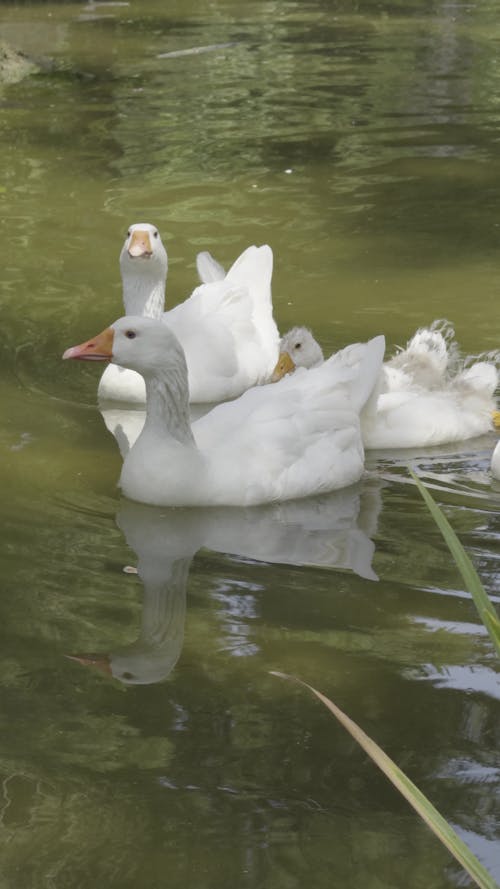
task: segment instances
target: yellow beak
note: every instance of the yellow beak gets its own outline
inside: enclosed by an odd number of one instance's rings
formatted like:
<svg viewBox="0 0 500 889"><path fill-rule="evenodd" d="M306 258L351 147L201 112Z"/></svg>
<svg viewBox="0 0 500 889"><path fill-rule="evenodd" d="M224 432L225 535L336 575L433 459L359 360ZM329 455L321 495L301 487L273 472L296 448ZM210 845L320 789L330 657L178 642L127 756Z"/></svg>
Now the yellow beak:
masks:
<svg viewBox="0 0 500 889"><path fill-rule="evenodd" d="M279 355L278 361L273 371L271 378L271 382L274 383L278 381L287 374L292 372L297 368L288 352L284 352Z"/></svg>

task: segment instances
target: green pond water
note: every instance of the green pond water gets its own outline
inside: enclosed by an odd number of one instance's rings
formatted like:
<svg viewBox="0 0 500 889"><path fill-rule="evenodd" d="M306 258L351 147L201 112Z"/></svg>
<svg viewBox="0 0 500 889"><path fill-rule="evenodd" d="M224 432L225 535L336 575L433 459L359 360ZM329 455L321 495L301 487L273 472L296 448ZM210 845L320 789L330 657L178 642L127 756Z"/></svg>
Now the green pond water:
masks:
<svg viewBox="0 0 500 889"><path fill-rule="evenodd" d="M129 223L148 220L159 226L170 257L167 297L172 306L196 286L195 254L208 248L226 267L250 243L270 243L274 252L273 299L280 330L299 322L312 326L326 351L383 332L391 345L404 344L418 326L449 317L465 354L499 347L500 195L500 21L497 3L435 0L249 0L133 0L121 3L1 3L0 39L52 65L37 75L0 87L1 520L0 673L0 888L216 889L441 889L471 885L449 855L325 710L305 692L270 675L270 669L293 673L321 689L358 721L417 782L500 882L499 664L444 544L407 474L409 461L431 487L497 603L500 589L500 485L489 478L489 459L497 435L431 451L367 454L367 477L356 487L316 501L254 510L155 510L128 503L117 492L121 456L95 405L100 367L61 363L62 350L95 334L122 313L118 254Z"/></svg>

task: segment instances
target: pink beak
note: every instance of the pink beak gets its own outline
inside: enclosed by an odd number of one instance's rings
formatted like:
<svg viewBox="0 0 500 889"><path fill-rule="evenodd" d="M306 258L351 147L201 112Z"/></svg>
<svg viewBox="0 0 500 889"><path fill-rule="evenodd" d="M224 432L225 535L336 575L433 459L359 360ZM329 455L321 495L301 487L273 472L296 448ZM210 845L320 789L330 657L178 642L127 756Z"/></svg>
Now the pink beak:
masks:
<svg viewBox="0 0 500 889"><path fill-rule="evenodd" d="M64 360L69 358L82 360L99 361L110 360L113 356L113 348L114 330L110 327L92 339L81 344L70 348L65 351L62 357Z"/></svg>

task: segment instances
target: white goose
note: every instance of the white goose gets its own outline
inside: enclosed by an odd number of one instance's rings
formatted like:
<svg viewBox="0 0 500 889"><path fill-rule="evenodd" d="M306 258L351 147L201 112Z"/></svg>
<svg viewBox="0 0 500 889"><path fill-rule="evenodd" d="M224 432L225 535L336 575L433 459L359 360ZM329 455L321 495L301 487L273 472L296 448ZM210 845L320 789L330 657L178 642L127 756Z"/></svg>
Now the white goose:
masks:
<svg viewBox="0 0 500 889"><path fill-rule="evenodd" d="M458 348L454 340L454 330L448 322L435 322L428 328L419 329L406 346L384 365L377 388L363 410L361 417L364 444L366 448L405 448L438 445L462 440L483 434L492 429L497 415L494 395L498 382L498 373L494 362L498 360L498 354L492 353L489 360L477 360L469 366L458 360ZM291 330L281 339L279 359L272 376L274 382L298 367L310 368L320 366L324 358L321 350L310 331L302 327Z"/></svg>
<svg viewBox="0 0 500 889"><path fill-rule="evenodd" d="M120 255L120 266L123 284L123 299L126 314L163 319L178 338L184 350L188 367L190 399L193 403L221 401L236 397L250 387L268 380L278 354L279 335L272 313L271 285L273 258L270 246L251 246L244 251L226 274L210 256L212 267L219 270L216 276L204 278L205 283L197 287L189 298L168 312L164 312L165 286L168 264L167 254L157 228L147 223L138 223L130 227ZM146 396L144 382L138 373L111 364L102 375L98 390L99 401L125 401L130 404L144 404Z"/></svg>
<svg viewBox="0 0 500 889"><path fill-rule="evenodd" d="M254 387L235 401L221 404L191 425L189 419L187 368L183 351L178 340L165 324L151 319L126 316L120 319L96 338L66 351L63 357L96 360L108 360L141 373L145 379L147 395L147 416L143 431L125 458L120 479L122 490L129 498L150 504L175 506L248 505L299 498L348 486L361 478L364 466L364 455L358 415L370 395L381 368L385 344L383 337L376 337L367 344L352 344L315 369L283 380L279 385Z"/></svg>

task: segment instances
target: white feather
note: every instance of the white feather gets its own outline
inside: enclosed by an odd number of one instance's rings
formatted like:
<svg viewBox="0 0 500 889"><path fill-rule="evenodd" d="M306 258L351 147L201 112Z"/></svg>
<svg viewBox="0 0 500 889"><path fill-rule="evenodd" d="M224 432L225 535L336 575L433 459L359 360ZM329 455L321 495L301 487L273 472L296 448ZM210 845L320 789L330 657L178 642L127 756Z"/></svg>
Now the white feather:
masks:
<svg viewBox="0 0 500 889"><path fill-rule="evenodd" d="M125 458L120 483L125 494L132 499L157 505L248 505L293 499L326 492L352 484L361 477L364 467L364 453L360 430L359 414L380 372L385 345L383 337L377 337L366 344L354 344L341 351L317 368L288 377L278 384L252 388L235 401L218 406L191 425L188 411L185 363L182 350L176 338L166 325L147 319L125 317L114 324L113 360L142 373L146 380L148 395L146 424L137 441Z"/></svg>
<svg viewBox="0 0 500 889"><path fill-rule="evenodd" d="M196 263L198 275L201 283L212 283L216 281L223 280L226 274L225 270L222 265L215 260L208 251L204 251L197 254Z"/></svg>
<svg viewBox="0 0 500 889"><path fill-rule="evenodd" d="M131 225L120 256L126 314L162 318L175 333L184 348L188 365L190 398L191 402L217 402L236 397L250 387L268 379L278 356L279 334L273 318L271 287L273 257L270 246L251 246L244 251L226 274L221 277L223 270L207 253L201 263L203 273L213 280L197 287L189 298L164 314L165 282L168 262L165 248L155 227L147 223ZM100 402L121 401L136 405L145 403L145 386L141 375L111 364L105 371L99 384L98 395ZM144 258L129 256L130 239L139 231L146 233L150 238L151 255Z"/></svg>
<svg viewBox="0 0 500 889"><path fill-rule="evenodd" d="M366 448L405 448L444 444L482 435L492 429L492 415L495 410L495 390L498 384L499 352L460 360L452 325L440 319L426 328L419 329L404 348L386 363L361 415L363 441ZM281 343L288 342L290 349L288 353L296 366L310 367L317 364L317 354L314 350L315 341L310 331L304 328L295 328L293 338L286 334ZM299 342L300 350L290 351Z"/></svg>

